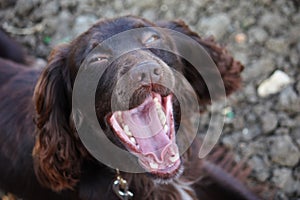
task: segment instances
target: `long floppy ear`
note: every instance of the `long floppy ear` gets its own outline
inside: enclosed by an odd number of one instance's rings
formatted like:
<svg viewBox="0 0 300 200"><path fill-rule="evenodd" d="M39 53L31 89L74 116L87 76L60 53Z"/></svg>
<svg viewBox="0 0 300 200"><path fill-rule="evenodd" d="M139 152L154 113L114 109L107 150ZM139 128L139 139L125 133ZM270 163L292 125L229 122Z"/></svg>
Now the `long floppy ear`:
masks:
<svg viewBox="0 0 300 200"><path fill-rule="evenodd" d="M224 47L222 47L216 43L213 37L203 39L196 33L190 30L190 29L183 21L179 20L177 21L164 21L157 24L160 27L171 29L177 31L186 35L197 41L207 52L210 56L216 65L221 75L225 89L226 95L230 94L239 88L241 84L241 78L240 74L244 67L240 62L234 60ZM184 65L183 71L184 75L192 84L198 96L200 104L204 105L211 102L210 94L207 86L204 80L194 67L186 61L184 61Z"/></svg>
<svg viewBox="0 0 300 200"><path fill-rule="evenodd" d="M69 48L68 46L61 46L51 52L48 64L42 73L35 88L34 97L36 112L35 120L36 126L36 139L33 151L34 166L37 177L41 184L55 191L59 191L65 189L72 189L78 181L80 171L81 163L80 159L81 155L80 151L78 147L79 142L71 118L71 84L69 71L66 65L66 59Z"/></svg>

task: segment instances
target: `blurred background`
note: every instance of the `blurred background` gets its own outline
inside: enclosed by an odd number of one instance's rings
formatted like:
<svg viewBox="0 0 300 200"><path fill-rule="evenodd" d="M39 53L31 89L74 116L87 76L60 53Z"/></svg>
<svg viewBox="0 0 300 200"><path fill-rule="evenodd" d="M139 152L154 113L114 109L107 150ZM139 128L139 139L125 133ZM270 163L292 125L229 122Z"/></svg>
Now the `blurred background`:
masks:
<svg viewBox="0 0 300 200"><path fill-rule="evenodd" d="M29 54L40 59L43 64L53 47L62 42L67 42L84 31L92 24L102 18L110 18L130 14L140 16L152 21L182 19L203 37L213 35L219 43L227 47L237 60L241 61L246 66L243 75L243 88L229 98L226 105L219 105L219 116L225 116L225 124L223 133L219 142L234 150L236 154L236 161L246 158L253 169L252 177L255 183L269 183L279 188L275 198L279 200L300 200L300 72L300 14L299 10L300 0L256 0L248 1L228 0L224 1L220 0L151 0L147 1L137 0L84 0L0 0L0 24L3 29L24 46ZM208 127L210 112L202 116L201 124L204 131Z"/></svg>

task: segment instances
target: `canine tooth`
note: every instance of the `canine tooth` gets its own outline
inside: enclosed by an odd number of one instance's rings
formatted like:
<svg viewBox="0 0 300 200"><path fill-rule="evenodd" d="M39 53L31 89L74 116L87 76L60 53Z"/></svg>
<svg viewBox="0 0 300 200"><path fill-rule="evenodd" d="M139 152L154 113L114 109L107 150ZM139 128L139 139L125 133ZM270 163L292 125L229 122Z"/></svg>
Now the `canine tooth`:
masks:
<svg viewBox="0 0 300 200"><path fill-rule="evenodd" d="M175 155L170 157L169 159L172 163L176 162L179 158L179 154L177 152Z"/></svg>
<svg viewBox="0 0 300 200"><path fill-rule="evenodd" d="M129 138L132 143L136 145L137 144L135 138L133 137L131 137Z"/></svg>
<svg viewBox="0 0 300 200"><path fill-rule="evenodd" d="M158 169L158 164L153 162L149 162L150 167L153 169Z"/></svg>
<svg viewBox="0 0 300 200"><path fill-rule="evenodd" d="M158 111L158 116L160 120L163 125L166 123L166 117L164 113L160 108Z"/></svg>
<svg viewBox="0 0 300 200"><path fill-rule="evenodd" d="M156 97L153 99L155 103L158 103L158 98Z"/></svg>
<svg viewBox="0 0 300 200"><path fill-rule="evenodd" d="M167 124L165 124L163 128L165 132L167 132L169 128Z"/></svg>

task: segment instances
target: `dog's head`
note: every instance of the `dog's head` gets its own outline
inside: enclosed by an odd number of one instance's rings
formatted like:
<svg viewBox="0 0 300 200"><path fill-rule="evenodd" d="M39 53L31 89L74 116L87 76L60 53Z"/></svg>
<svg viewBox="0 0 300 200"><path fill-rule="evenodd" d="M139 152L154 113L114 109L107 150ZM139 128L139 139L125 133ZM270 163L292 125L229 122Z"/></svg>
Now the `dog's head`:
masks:
<svg viewBox="0 0 300 200"><path fill-rule="evenodd" d="M72 107L72 90L80 69L83 64L90 69L104 68L104 72L97 85L95 96L95 108L98 121L110 140L120 147L125 149L137 157L142 168L157 178L164 179L171 179L177 175L182 164L175 137L179 124L181 115L179 102L173 91L179 89L174 71L181 73L190 83L195 91L200 105L204 105L210 102L211 98L206 83L193 65L175 53L178 47L172 36L158 27L171 29L190 37L203 46L217 66L225 86L226 95L239 88L242 67L239 63L233 60L224 49L219 46L211 39L202 39L181 21L160 22L155 24L143 19L131 16L109 20L104 20L97 23L69 44L56 48L50 56L48 65L41 76L35 90L37 136L33 154L35 162L35 169L40 182L57 191L75 186L80 177L81 162L87 157L87 152L80 141L76 131L71 113ZM135 34L130 34L120 39L118 43L113 42L103 43L118 34L138 28L143 28ZM132 48L128 51L122 51L132 45L139 48ZM112 109L112 102L118 104L117 109ZM170 51L156 47L167 46ZM181 88L184 94L185 88Z"/></svg>

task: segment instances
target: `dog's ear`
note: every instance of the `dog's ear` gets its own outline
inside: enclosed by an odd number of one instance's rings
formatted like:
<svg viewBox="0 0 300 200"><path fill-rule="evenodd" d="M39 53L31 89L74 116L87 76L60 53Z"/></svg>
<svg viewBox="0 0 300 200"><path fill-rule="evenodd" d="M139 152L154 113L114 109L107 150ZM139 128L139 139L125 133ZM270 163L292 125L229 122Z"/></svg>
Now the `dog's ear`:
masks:
<svg viewBox="0 0 300 200"><path fill-rule="evenodd" d="M34 95L34 100L36 112L35 120L36 126L36 136L35 145L33 151L34 164L35 172L41 184L52 189L52 190L59 191L65 189L72 189L78 181L80 170L80 162L81 154L77 144L79 144L76 132L71 119L71 84L69 70L66 65L66 61L70 46L66 45L54 49L50 55L48 64L42 73L35 88Z"/></svg>
<svg viewBox="0 0 300 200"><path fill-rule="evenodd" d="M216 65L221 76L225 90L227 96L239 88L241 84L241 78L240 74L244 67L240 62L234 60L224 47L222 47L216 43L213 37L209 37L204 39L199 36L196 32L191 31L189 27L182 21L178 20L179 21L166 21L158 22L157 24L159 27L166 28L182 33L188 36L196 41L205 49ZM198 96L199 102L202 105L204 105L211 102L211 97L207 85L204 80L194 67L187 61L183 61L184 65L183 71L184 75L187 79L192 85Z"/></svg>

